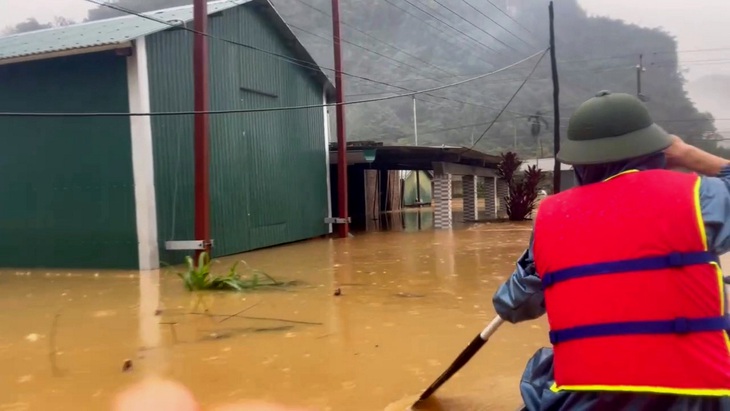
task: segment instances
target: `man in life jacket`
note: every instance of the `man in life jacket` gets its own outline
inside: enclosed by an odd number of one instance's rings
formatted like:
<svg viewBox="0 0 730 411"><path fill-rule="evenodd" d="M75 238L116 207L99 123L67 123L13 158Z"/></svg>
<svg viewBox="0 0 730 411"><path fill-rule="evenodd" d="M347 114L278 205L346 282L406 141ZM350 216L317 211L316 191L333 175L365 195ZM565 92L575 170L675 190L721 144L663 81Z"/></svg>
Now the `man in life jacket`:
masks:
<svg viewBox="0 0 730 411"><path fill-rule="evenodd" d="M525 410L730 410L730 328L724 284L718 256L730 250L730 162L689 145L655 125L643 103L631 95L603 91L580 106L570 119L567 136L557 156L561 162L573 165L579 186L546 198L540 205L529 247L517 262L516 270L492 298L497 313L508 322L519 323L547 314L552 348L541 348L528 363L520 385ZM671 172L667 167L681 167L694 173Z"/></svg>

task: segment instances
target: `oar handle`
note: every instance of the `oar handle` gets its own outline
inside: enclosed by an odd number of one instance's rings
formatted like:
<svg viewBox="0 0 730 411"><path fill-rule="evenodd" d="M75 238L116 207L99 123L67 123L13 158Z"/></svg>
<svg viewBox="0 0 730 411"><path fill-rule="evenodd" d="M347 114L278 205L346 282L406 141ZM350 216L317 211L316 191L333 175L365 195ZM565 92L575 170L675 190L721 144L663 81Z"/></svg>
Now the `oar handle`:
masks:
<svg viewBox="0 0 730 411"><path fill-rule="evenodd" d="M504 320L500 316L496 316L480 334L480 338L485 341L489 339L504 322Z"/></svg>
<svg viewBox="0 0 730 411"><path fill-rule="evenodd" d="M442 385L462 368L479 350L499 327L503 324L504 320L497 315L481 333L477 335L446 370L422 393L417 402L425 400L429 397Z"/></svg>

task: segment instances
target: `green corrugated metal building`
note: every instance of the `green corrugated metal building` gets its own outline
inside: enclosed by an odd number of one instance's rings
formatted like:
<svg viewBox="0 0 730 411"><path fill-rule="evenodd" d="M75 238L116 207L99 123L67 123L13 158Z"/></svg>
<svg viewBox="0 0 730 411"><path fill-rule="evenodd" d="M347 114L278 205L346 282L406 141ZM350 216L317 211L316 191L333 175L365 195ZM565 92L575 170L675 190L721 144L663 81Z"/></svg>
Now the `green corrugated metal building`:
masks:
<svg viewBox="0 0 730 411"><path fill-rule="evenodd" d="M193 240L194 205L193 116L33 117L0 116L0 233L0 267L82 267L155 269L163 262L177 263L186 253L166 251L166 241ZM311 109L211 115L211 222L215 255L227 255L319 236L332 230L324 221L330 215L327 112L321 105L332 97L332 85L269 2L262 0L227 0L209 3L209 33L247 47L209 38L211 110L226 110L316 105ZM81 112L114 113L193 111L192 34L179 26L191 26L192 6L146 13L151 19L129 16L0 38L0 113L58 113Z"/></svg>

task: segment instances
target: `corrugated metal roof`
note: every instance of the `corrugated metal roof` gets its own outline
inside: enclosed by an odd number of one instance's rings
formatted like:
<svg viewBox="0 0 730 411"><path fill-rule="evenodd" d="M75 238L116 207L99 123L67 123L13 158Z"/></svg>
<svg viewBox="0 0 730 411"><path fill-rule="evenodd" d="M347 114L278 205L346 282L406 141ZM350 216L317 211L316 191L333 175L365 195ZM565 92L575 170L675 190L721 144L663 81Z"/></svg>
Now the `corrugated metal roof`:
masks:
<svg viewBox="0 0 730 411"><path fill-rule="evenodd" d="M135 39L168 29L170 25L133 15L119 17L68 26L18 34L0 38L0 60L94 47L120 45ZM149 12L143 14L156 19L174 23L187 22L193 20L193 9L191 5L172 8ZM211 14L235 7L249 2L252 0L222 0L209 3L208 10Z"/></svg>

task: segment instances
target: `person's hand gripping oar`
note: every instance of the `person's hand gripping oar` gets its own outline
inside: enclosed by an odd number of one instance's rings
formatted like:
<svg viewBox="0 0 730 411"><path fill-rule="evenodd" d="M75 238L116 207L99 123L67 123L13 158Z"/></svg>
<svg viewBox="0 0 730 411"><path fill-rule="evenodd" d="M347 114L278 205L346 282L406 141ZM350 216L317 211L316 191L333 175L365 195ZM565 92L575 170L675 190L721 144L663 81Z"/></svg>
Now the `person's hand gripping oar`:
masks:
<svg viewBox="0 0 730 411"><path fill-rule="evenodd" d="M481 348L503 323L503 319L498 316L493 319L483 331L477 335L459 355L451 365L425 390L414 404L414 406L430 397L435 391L462 368Z"/></svg>

